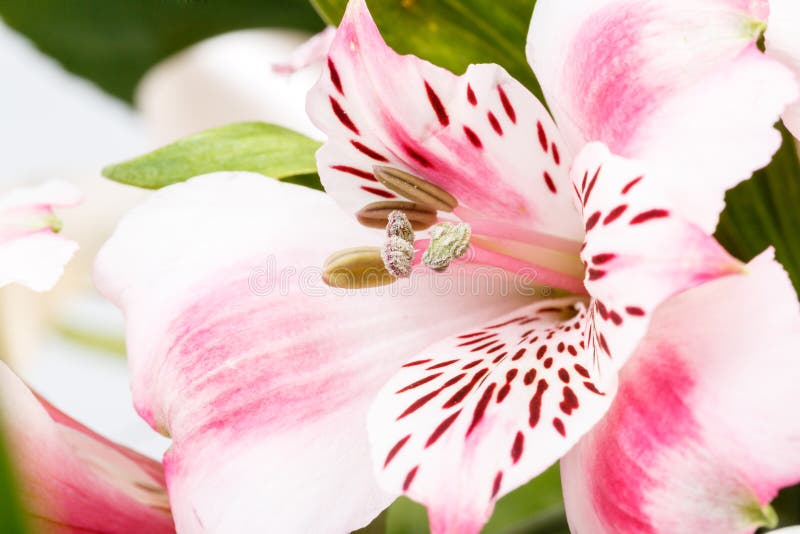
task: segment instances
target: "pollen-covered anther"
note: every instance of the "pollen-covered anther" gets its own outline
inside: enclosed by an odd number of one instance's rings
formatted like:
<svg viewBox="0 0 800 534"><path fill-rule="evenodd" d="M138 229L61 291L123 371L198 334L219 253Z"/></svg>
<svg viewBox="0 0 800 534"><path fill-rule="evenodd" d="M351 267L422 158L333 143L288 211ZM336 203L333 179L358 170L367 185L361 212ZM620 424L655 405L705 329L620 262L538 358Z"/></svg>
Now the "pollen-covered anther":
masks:
<svg viewBox="0 0 800 534"><path fill-rule="evenodd" d="M409 173L392 167L382 166L373 166L373 174L379 182L387 188L413 202L438 210L450 212L459 205L457 199L442 188Z"/></svg>
<svg viewBox="0 0 800 534"><path fill-rule="evenodd" d="M391 274L384 265L381 248L377 247L357 247L339 251L327 258L323 266L323 273L322 278L323 282L332 287L347 289L357 289L381 286L390 284L396 281L396 277Z"/></svg>
<svg viewBox="0 0 800 534"><path fill-rule="evenodd" d="M359 222L366 227L375 228L384 228L387 226L390 213L394 211L401 211L405 214L409 221L413 230L418 231L426 229L433 225L437 219L436 210L427 206L405 201L380 201L369 204L360 210L356 215Z"/></svg>
<svg viewBox="0 0 800 534"><path fill-rule="evenodd" d="M384 266L389 273L398 278L404 278L410 276L414 252L413 241L410 242L399 236L391 235L386 241L381 250L381 255Z"/></svg>
<svg viewBox="0 0 800 534"><path fill-rule="evenodd" d="M430 243L422 258L423 263L430 268L437 271L445 271L452 261L464 255L468 249L471 236L471 227L465 223L442 223L433 227L430 232Z"/></svg>
<svg viewBox="0 0 800 534"><path fill-rule="evenodd" d="M387 237L398 237L407 242L413 244L414 240L414 231L408 218L402 211L396 210L389 214L386 227Z"/></svg>

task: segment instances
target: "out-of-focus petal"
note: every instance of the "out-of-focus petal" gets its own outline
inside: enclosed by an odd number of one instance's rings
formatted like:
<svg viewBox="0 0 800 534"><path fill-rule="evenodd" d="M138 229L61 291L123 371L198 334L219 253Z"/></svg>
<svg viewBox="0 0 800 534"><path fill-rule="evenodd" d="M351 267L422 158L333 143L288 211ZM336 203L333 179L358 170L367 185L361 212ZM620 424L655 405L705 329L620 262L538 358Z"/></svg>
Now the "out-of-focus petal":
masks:
<svg viewBox="0 0 800 534"><path fill-rule="evenodd" d="M781 488L800 481L800 429L794 411L799 401L800 362L796 356L800 338L800 310L791 284L770 250L748 264L748 272L716 280L675 297L657 310L647 336L621 374L618 395L606 417L562 461L562 476L570 526L577 532L609 533L696 532L728 534L749 532L775 518L766 506Z"/></svg>
<svg viewBox="0 0 800 534"><path fill-rule="evenodd" d="M176 523L182 532L343 532L362 527L395 497L379 491L371 469L366 431L366 410L374 395L406 357L438 339L521 305L518 297L489 294L493 283L479 296L462 295L446 275L412 277L391 286L360 291L334 290L322 284L320 266L332 251L365 244L381 237L362 227L322 193L245 173L228 173L201 177L160 190L146 203L130 213L98 256L95 279L102 292L124 310L136 408L151 425L174 438L165 460L169 490Z"/></svg>
<svg viewBox="0 0 800 534"><path fill-rule="evenodd" d="M765 34L765 43L767 55L777 59L792 70L795 75L796 79L800 81L800 30L800 3L795 0L769 0L770 12L767 30ZM795 137L800 138L800 101L796 101L787 108L782 117L785 125L793 133Z"/></svg>

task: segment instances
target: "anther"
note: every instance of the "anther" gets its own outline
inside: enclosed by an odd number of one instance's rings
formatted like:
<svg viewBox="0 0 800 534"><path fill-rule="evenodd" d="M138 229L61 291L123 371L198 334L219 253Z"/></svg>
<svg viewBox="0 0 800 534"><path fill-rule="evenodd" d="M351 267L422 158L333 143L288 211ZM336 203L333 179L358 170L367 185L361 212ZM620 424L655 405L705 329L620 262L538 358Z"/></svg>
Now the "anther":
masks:
<svg viewBox="0 0 800 534"><path fill-rule="evenodd" d="M427 229L437 221L436 211L432 208L419 204L403 201L382 201L369 204L355 214L358 220L362 225L373 228L384 228L387 226L389 214L395 210L402 211L406 216L410 222L413 229L417 231Z"/></svg>
<svg viewBox="0 0 800 534"><path fill-rule="evenodd" d="M430 232L430 244L428 248L425 252L422 259L423 263L432 269L438 271L442 271L446 269L452 261L464 255L468 249L471 236L471 229L469 225L465 223L451 224L453 223L442 223L433 227Z"/></svg>
<svg viewBox="0 0 800 534"><path fill-rule="evenodd" d="M398 278L404 278L410 276L414 252L413 241L410 242L398 236L390 236L386 241L381 251L381 256L383 261L383 265L390 274Z"/></svg>
<svg viewBox="0 0 800 534"><path fill-rule="evenodd" d="M340 251L330 256L324 263L322 279L328 286L346 289L356 289L374 287L391 284L396 281L396 277L391 274L385 267L380 247L358 247Z"/></svg>
<svg viewBox="0 0 800 534"><path fill-rule="evenodd" d="M395 210L389 214L387 221L386 229L388 237L398 237L405 241L413 244L414 240L414 231L407 216L401 211Z"/></svg>
<svg viewBox="0 0 800 534"><path fill-rule="evenodd" d="M411 201L438 210L450 212L459 205L456 198L441 188L421 178L395 168L383 166L373 166L373 173L380 183L392 191L401 195Z"/></svg>

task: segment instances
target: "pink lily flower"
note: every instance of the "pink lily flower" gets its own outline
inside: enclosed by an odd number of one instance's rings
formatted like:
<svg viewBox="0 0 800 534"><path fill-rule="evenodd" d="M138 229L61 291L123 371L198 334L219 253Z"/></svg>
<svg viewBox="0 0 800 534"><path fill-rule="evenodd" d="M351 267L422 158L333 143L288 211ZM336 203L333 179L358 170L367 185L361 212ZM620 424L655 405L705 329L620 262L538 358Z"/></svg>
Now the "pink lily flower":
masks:
<svg viewBox="0 0 800 534"><path fill-rule="evenodd" d="M96 259L96 283L102 292L125 311L135 407L151 425L174 440L164 460L173 513L180 532L343 532L363 526L401 491L428 505L434 533L477 532L491 512L495 500L536 475L566 453L616 405L617 371L632 354L656 350L641 341L664 300L684 291L698 292L731 279L742 286L776 284L784 290L777 298L793 301L787 280L768 256L746 267L731 257L711 238L725 190L767 163L781 140L772 125L798 92L790 71L756 50L757 31L739 32L752 13L724 2L701 2L696 9L737 23L719 44L684 38L692 46L675 58L647 53L628 69L597 68L562 75L554 62L653 46L625 39L617 43L561 29L544 48L535 44L537 13L553 11L552 27L565 20L558 3L540 0L534 18L532 64L541 53L552 60L536 71L548 94L568 96L551 104L559 127L535 98L496 65L475 65L459 77L411 56L398 56L384 44L362 0L352 2L333 42L324 74L307 101L311 117L330 138L318 154L319 171L328 193L357 216L363 227L340 212L328 196L244 173L213 174L163 189L124 220ZM332 273L315 271L337 249L380 243L392 287L342 291L325 286ZM416 230L447 221L413 244L409 279L393 260L405 252L364 226L386 226L391 210L404 211ZM574 296L540 301L521 292L502 295L502 278L479 273L518 273L537 272L536 282L571 292ZM659 42L682 42L672 9L653 12ZM787 338L800 334L795 323L764 323L740 336ZM464 256L434 243L441 228L460 228L456 241L470 246ZM376 257L376 248L336 256L355 274ZM422 252L430 246L454 264L432 277ZM473 294L441 290L441 283L456 284L465 277L483 282ZM640 18L616 18L615 34L636 37ZM760 508L782 480L769 480L755 499ZM583 8L603 19L608 15L594 3ZM683 319L702 325L707 316L694 314ZM592 105L566 97L581 93ZM697 384L708 368L697 365ZM787 478L800 478L790 465Z"/></svg>
<svg viewBox="0 0 800 534"><path fill-rule="evenodd" d="M69 417L30 390L6 365L0 362L0 410L2 414L3 434L8 443L26 521L35 532L93 532L115 534L142 532L157 534L175 532L166 495L163 472L159 463L105 439Z"/></svg>
<svg viewBox="0 0 800 534"><path fill-rule="evenodd" d="M18 187L0 196L0 287L13 283L19 283L37 291L46 291L52 288L63 273L64 266L78 249L78 244L58 235L62 224L53 212L53 207L69 207L77 205L81 200L81 193L71 184L64 181L52 180L38 186L28 187Z"/></svg>

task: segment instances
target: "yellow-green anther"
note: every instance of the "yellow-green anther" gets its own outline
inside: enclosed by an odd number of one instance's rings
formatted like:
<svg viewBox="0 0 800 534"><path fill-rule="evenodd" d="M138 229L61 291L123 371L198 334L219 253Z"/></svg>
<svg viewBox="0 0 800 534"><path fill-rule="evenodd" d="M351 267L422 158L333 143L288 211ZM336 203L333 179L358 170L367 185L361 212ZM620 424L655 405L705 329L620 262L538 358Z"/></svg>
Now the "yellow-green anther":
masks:
<svg viewBox="0 0 800 534"><path fill-rule="evenodd" d="M440 187L423 179L401 170L395 168L383 166L373 166L373 174L379 182L392 191L399 194L413 202L439 210L450 212L458 205L457 199Z"/></svg>
<svg viewBox="0 0 800 534"><path fill-rule="evenodd" d="M464 255L468 249L471 236L471 229L469 225L465 223L442 223L433 227L430 232L430 244L428 248L425 252L422 259L423 263L432 269L438 271L442 271L446 269L452 261Z"/></svg>
<svg viewBox="0 0 800 534"><path fill-rule="evenodd" d="M357 289L387 285L396 281L396 277L389 273L384 264L380 247L358 247L340 251L330 256L324 263L322 279L328 286L347 289Z"/></svg>

